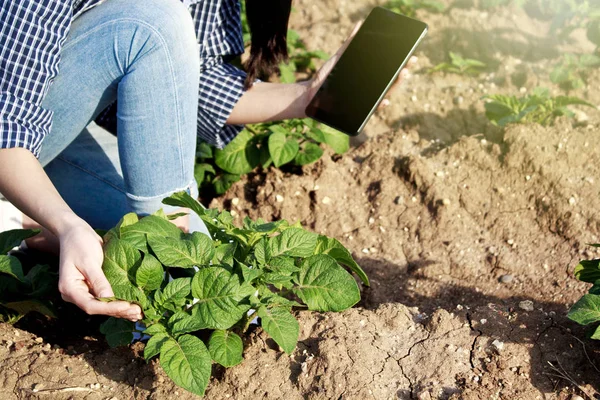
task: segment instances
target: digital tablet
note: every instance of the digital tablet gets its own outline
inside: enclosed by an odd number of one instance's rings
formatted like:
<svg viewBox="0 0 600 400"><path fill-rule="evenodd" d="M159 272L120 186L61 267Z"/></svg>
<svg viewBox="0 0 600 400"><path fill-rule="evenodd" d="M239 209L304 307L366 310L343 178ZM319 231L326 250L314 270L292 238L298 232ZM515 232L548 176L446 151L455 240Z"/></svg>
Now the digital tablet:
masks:
<svg viewBox="0 0 600 400"><path fill-rule="evenodd" d="M422 22L390 11L382 7L376 7L370 12L318 91L305 109L307 116L354 137L360 133L426 33L429 26Z"/></svg>

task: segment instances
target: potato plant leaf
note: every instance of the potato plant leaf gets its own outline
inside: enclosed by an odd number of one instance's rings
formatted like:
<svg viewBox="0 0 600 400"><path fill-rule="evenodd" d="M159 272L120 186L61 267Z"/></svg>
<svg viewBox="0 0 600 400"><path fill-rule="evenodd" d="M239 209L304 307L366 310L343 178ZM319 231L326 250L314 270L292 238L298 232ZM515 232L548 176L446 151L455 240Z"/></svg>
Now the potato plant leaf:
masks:
<svg viewBox="0 0 600 400"><path fill-rule="evenodd" d="M180 239L168 237L148 236L148 244L160 262L166 266L173 267L188 268L208 264L214 255L214 246L212 240L206 235L200 232L193 232L192 234Z"/></svg>
<svg viewBox="0 0 600 400"><path fill-rule="evenodd" d="M290 228L283 231L280 235L270 238L268 242L268 250L270 257L276 257L282 255L294 257L307 257L313 254L315 247L316 247L318 235L299 228Z"/></svg>
<svg viewBox="0 0 600 400"><path fill-rule="evenodd" d="M20 245L22 241L30 238L38 234L42 231L38 229L14 229L16 230L11 230L0 232L0 255L5 255L12 249Z"/></svg>
<svg viewBox="0 0 600 400"><path fill-rule="evenodd" d="M232 367L239 364L243 361L243 343L241 338L233 332L222 330L215 330L211 336L208 344L208 348L212 358L215 362L225 367Z"/></svg>
<svg viewBox="0 0 600 400"><path fill-rule="evenodd" d="M287 354L291 354L295 350L299 335L299 325L296 319L286 308L278 307L269 308L262 306L257 311L258 315L261 319L261 326Z"/></svg>
<svg viewBox="0 0 600 400"><path fill-rule="evenodd" d="M574 274L576 278L580 280L585 282L594 283L600 279L600 259L596 259L592 260L583 260L575 267Z"/></svg>
<svg viewBox="0 0 600 400"><path fill-rule="evenodd" d="M188 335L180 336L177 340L169 337L161 344L160 359L160 364L167 374L176 384L197 395L203 396L211 375L211 357L206 347L202 341L194 336Z"/></svg>
<svg viewBox="0 0 600 400"><path fill-rule="evenodd" d="M151 215L141 219L137 222L133 224L125 226L121 228L121 240L125 241L139 250L146 252L148 251L147 243L147 238L156 237L160 237L181 238L184 234L181 230L172 223L165 219L155 215Z"/></svg>
<svg viewBox="0 0 600 400"><path fill-rule="evenodd" d="M123 240L114 238L107 243L104 248L104 253L103 270L111 285L117 285L134 284L136 279L136 272L141 263L142 259L140 252L130 244Z"/></svg>
<svg viewBox="0 0 600 400"><path fill-rule="evenodd" d="M160 333L156 333L152 335L146 344L144 350L144 357L147 362L153 357L160 354L161 349L163 344L169 339L169 335L165 332Z"/></svg>
<svg viewBox="0 0 600 400"><path fill-rule="evenodd" d="M115 347L129 345L133 339L133 333L135 324L128 320L111 317L100 326L100 332L104 334L108 343L111 347Z"/></svg>
<svg viewBox="0 0 600 400"><path fill-rule="evenodd" d="M201 270L196 273L192 282L192 294L194 298L198 299L198 303L194 307L194 313L202 322L206 328L215 329L228 329L240 320L246 311L250 308L249 304L242 303L242 300L255 292L254 288L248 284L241 284L238 276L220 267L210 267Z"/></svg>
<svg viewBox="0 0 600 400"><path fill-rule="evenodd" d="M304 260L301 265L301 270L296 277L298 286L294 287L294 291L311 310L318 311L342 311L355 305L360 299L360 291L353 277L341 267L337 263L331 256L324 254L310 256Z"/></svg>
<svg viewBox="0 0 600 400"><path fill-rule="evenodd" d="M137 286L145 290L150 291L160 288L164 278L164 270L162 265L155 257L150 254L145 254L141 264L136 273L136 282Z"/></svg>
<svg viewBox="0 0 600 400"><path fill-rule="evenodd" d="M242 130L223 150L216 150L215 157L215 161L218 167L231 174L245 174L250 172L260 163L260 153L253 140L253 135L247 130Z"/></svg>
<svg viewBox="0 0 600 400"><path fill-rule="evenodd" d="M334 258L337 262L350 268L361 280L365 285L370 286L368 278L366 274L353 258L350 252L335 238L329 238L323 235L320 235L316 247L315 254L327 254Z"/></svg>
<svg viewBox="0 0 600 400"><path fill-rule="evenodd" d="M41 314L49 317L56 318L55 310L50 303L36 299L30 299L32 300L27 300L4 303L2 305L7 308L11 309L22 315L24 315L30 312L37 312Z"/></svg>
<svg viewBox="0 0 600 400"><path fill-rule="evenodd" d="M598 322L600 322L600 295L586 294L572 306L568 314L568 318L582 325L586 325Z"/></svg>
<svg viewBox="0 0 600 400"><path fill-rule="evenodd" d="M296 140L287 138L285 133L281 132L275 132L269 136L268 146L271 157L276 167L279 167L292 161L295 157L299 150L299 145Z"/></svg>
<svg viewBox="0 0 600 400"><path fill-rule="evenodd" d="M15 257L4 255L0 255L0 273L4 273L13 277L21 282L25 281L24 273L20 261Z"/></svg>

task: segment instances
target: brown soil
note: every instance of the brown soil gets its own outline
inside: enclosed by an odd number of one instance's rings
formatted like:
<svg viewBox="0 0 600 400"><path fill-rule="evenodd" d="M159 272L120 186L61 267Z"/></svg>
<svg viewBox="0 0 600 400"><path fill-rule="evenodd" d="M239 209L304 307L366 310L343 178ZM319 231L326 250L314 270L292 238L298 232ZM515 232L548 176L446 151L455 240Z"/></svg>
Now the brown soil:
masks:
<svg viewBox="0 0 600 400"><path fill-rule="evenodd" d="M589 43L576 31L574 43L562 44L546 37L548 23L535 20L519 10L481 11L464 2L443 15L419 13L432 29L418 52L419 64L414 73L391 97L391 105L377 112L351 151L342 157L330 154L301 172L273 170L248 176L223 197L215 199L209 206L231 209L240 217L299 220L310 229L338 238L349 248L371 278L372 286L363 290L360 306L341 314L299 314L302 335L297 351L289 358L258 328L246 337L245 363L228 370L215 369L206 399L569 399L573 395L600 399L600 344L585 339L585 329L567 320L566 311L588 288L571 275L578 260L595 257L598 251L584 244L600 241L600 216L596 210L600 172L600 112L586 109L575 124L565 118L552 127L515 126L503 131L486 122L481 96L487 93L518 93L521 87L554 86L547 80L550 68L564 51L591 51ZM193 396L173 385L155 361L147 365L141 356L142 344L120 349L108 349L96 331L97 319L83 320L87 328L74 332L38 325L35 320L21 322L20 329L0 323L0 399L187 399ZM311 47L334 53L353 25L380 1L297 0L291 23ZM427 75L421 71L443 60L449 49L488 62L491 72L476 78L452 75ZM600 72L593 72L588 87L572 93L600 106Z"/></svg>

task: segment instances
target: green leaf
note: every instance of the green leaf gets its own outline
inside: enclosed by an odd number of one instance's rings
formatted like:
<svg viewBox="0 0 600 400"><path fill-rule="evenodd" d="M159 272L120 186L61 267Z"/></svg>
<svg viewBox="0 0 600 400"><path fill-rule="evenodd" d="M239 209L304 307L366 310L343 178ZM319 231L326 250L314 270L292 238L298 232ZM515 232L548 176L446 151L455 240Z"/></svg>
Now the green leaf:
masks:
<svg viewBox="0 0 600 400"><path fill-rule="evenodd" d="M146 252L148 251L147 242L147 237L163 237L180 238L185 234L176 226L167 220L157 216L151 215L143 218L136 223L126 226L121 229L121 240L125 241L139 250Z"/></svg>
<svg viewBox="0 0 600 400"><path fill-rule="evenodd" d="M174 314L169 320L169 324L174 335L179 336L186 333L195 332L207 328L202 320L197 314L197 309L193 309L192 315L181 311Z"/></svg>
<svg viewBox="0 0 600 400"><path fill-rule="evenodd" d="M150 325L148 328L147 327L144 331L145 334L153 336L162 333L167 333L165 326L159 323L158 323Z"/></svg>
<svg viewBox="0 0 600 400"><path fill-rule="evenodd" d="M220 267L210 267L201 270L196 273L192 281L192 295L199 301L193 306L194 312L202 322L205 328L216 329L228 329L240 320L246 311L250 308L249 304L242 303L242 301L254 293L254 288L247 284L241 284L238 276Z"/></svg>
<svg viewBox="0 0 600 400"><path fill-rule="evenodd" d="M162 291L161 295L162 303L178 299L184 299L190 294L192 278L178 278L168 283Z"/></svg>
<svg viewBox="0 0 600 400"><path fill-rule="evenodd" d="M366 274L353 258L350 252L336 239L320 235L317 244L315 251L315 254L327 254L334 258L339 263L351 269L361 280L366 286L370 286L369 280Z"/></svg>
<svg viewBox="0 0 600 400"><path fill-rule="evenodd" d="M195 164L194 171L194 176L196 180L196 181L200 186L204 181L207 173L214 175L216 175L216 171L212 165L207 163L198 163L200 164Z"/></svg>
<svg viewBox="0 0 600 400"><path fill-rule="evenodd" d="M216 150L215 157L215 161L218 167L229 173L238 175L241 174L246 174L252 171L260 163L260 153L253 139L253 135L246 129L240 132L223 150Z"/></svg>
<svg viewBox="0 0 600 400"><path fill-rule="evenodd" d="M304 230L300 228L290 228L283 231L280 235L273 237L268 240L268 250L270 257L276 257L282 255L294 257L307 257L313 254L317 243L318 235Z"/></svg>
<svg viewBox="0 0 600 400"><path fill-rule="evenodd" d="M288 64L282 63L279 64L280 78L281 83L294 83L296 80L295 73L296 69L294 64L292 62Z"/></svg>
<svg viewBox="0 0 600 400"><path fill-rule="evenodd" d="M279 274L288 276L298 272L300 268L296 266L293 258L284 256L280 256L271 259L268 263L268 267L274 272Z"/></svg>
<svg viewBox="0 0 600 400"><path fill-rule="evenodd" d="M214 179L212 183L214 187L216 194L220 195L226 193L230 189L233 184L237 182L241 179L241 175L235 174L224 173L219 175Z"/></svg>
<svg viewBox="0 0 600 400"><path fill-rule="evenodd" d="M207 159L213 158L213 147L207 143L202 141L199 141L197 145L196 155L198 158Z"/></svg>
<svg viewBox="0 0 600 400"><path fill-rule="evenodd" d="M4 303L1 305L15 311L21 315L25 315L31 312L37 312L41 314L52 318L56 318L56 315L54 309L50 304L43 301L35 299L19 301L14 302Z"/></svg>
<svg viewBox="0 0 600 400"><path fill-rule="evenodd" d="M301 265L301 270L296 277L298 286L293 290L309 308L314 311L342 311L351 307L357 303L360 299L360 292L358 286L352 276L341 267L337 263L331 256L324 254L310 256L304 260Z"/></svg>
<svg viewBox="0 0 600 400"><path fill-rule="evenodd" d="M173 381L177 385L199 396L203 396L211 375L211 357L204 343L199 339L190 335L184 335L177 339L169 338L162 344L160 355L160 363L165 372Z"/></svg>
<svg viewBox="0 0 600 400"><path fill-rule="evenodd" d="M217 330L212 333L208 344L208 348L212 358L215 362L225 367L232 367L239 364L243 361L243 343L241 338L233 332L222 330Z"/></svg>
<svg viewBox="0 0 600 400"><path fill-rule="evenodd" d="M128 320L111 317L100 326L100 332L105 335L109 346L114 347L129 345L133 339L133 332L135 328L135 324Z"/></svg>
<svg viewBox="0 0 600 400"><path fill-rule="evenodd" d="M162 265L155 257L150 254L145 254L142 262L136 273L136 282L137 286L147 291L151 291L160 288L164 278L164 270Z"/></svg>
<svg viewBox="0 0 600 400"><path fill-rule="evenodd" d="M307 165L312 163L320 159L323 154L323 151L320 146L310 142L308 142L303 145L303 147L296 155L294 162L298 165Z"/></svg>
<svg viewBox="0 0 600 400"><path fill-rule="evenodd" d="M125 284L115 285L111 285L116 299L126 301L137 304L144 310L148 307L148 300L146 296L143 291L129 283Z"/></svg>
<svg viewBox="0 0 600 400"><path fill-rule="evenodd" d="M232 243L222 244L215 248L215 252L214 256L212 260L213 265L226 265L233 268L234 262L234 258L235 252L237 248L237 242Z"/></svg>
<svg viewBox="0 0 600 400"><path fill-rule="evenodd" d="M186 213L187 212L179 212L181 213L176 213L170 214L166 216L169 221L172 221L177 219L181 217L184 217L190 214Z"/></svg>
<svg viewBox="0 0 600 400"><path fill-rule="evenodd" d="M190 268L194 266L202 266L208 264L214 255L215 251L212 239L205 234L200 232L194 232L182 239L154 236L148 238L148 243L160 262L166 266L184 268Z"/></svg>
<svg viewBox="0 0 600 400"><path fill-rule="evenodd" d="M154 335L149 339L145 346L144 351L144 357L147 362L153 357L157 355L161 352L162 346L168 341L169 337L168 333L162 332Z"/></svg>
<svg viewBox="0 0 600 400"><path fill-rule="evenodd" d="M261 319L261 324L263 328L287 354L291 354L295 350L299 335L299 325L296 319L287 309L280 307L274 307L270 309L263 306L257 310L258 315Z"/></svg>
<svg viewBox="0 0 600 400"><path fill-rule="evenodd" d="M592 294L585 294L581 299L572 306L568 314L568 318L582 325L586 325L598 322L600 321L600 296Z"/></svg>
<svg viewBox="0 0 600 400"><path fill-rule="evenodd" d="M38 229L14 229L16 230L11 230L0 232L0 255L5 255L12 249L20 245L22 241L30 238L38 234L42 231Z"/></svg>
<svg viewBox="0 0 600 400"><path fill-rule="evenodd" d="M270 154L275 166L279 168L281 166L293 160L299 150L299 145L297 141L293 139L287 139L286 134L279 132L275 132L269 136L268 146Z"/></svg>
<svg viewBox="0 0 600 400"><path fill-rule="evenodd" d="M348 151L350 145L349 140L349 136L332 128L322 125L321 128L324 136L325 142L329 147L331 147L336 154L342 154Z"/></svg>
<svg viewBox="0 0 600 400"><path fill-rule="evenodd" d="M592 260L583 260L575 267L574 274L576 278L580 280L585 282L594 283L600 279L600 259L596 259Z"/></svg>
<svg viewBox="0 0 600 400"><path fill-rule="evenodd" d="M135 284L136 278L136 271L140 265L142 260L141 254L137 249L127 242L121 239L113 238L104 246L104 259L102 268L111 285L116 285Z"/></svg>
<svg viewBox="0 0 600 400"><path fill-rule="evenodd" d="M8 274L21 282L25 282L25 278L21 263L16 257L4 255L0 255L0 273Z"/></svg>

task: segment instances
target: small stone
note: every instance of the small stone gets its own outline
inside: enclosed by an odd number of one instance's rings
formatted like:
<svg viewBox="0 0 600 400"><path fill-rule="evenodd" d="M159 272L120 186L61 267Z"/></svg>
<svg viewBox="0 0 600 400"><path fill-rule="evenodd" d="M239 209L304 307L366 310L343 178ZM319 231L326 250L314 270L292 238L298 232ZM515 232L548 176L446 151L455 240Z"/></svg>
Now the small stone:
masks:
<svg viewBox="0 0 600 400"><path fill-rule="evenodd" d="M507 244L512 246L514 244L514 240L512 239L508 239L507 242Z"/></svg>
<svg viewBox="0 0 600 400"><path fill-rule="evenodd" d="M500 277L500 282L503 283L510 283L512 282L514 278L513 275L509 274L505 274Z"/></svg>
<svg viewBox="0 0 600 400"><path fill-rule="evenodd" d="M379 230L383 233L387 232L386 231L386 230L383 226L379 226Z"/></svg>
<svg viewBox="0 0 600 400"><path fill-rule="evenodd" d="M526 311L533 311L534 309L534 305L532 301L530 300L524 300L519 303L519 308L520 308Z"/></svg>
<svg viewBox="0 0 600 400"><path fill-rule="evenodd" d="M417 102L418 100L417 96L416 95L412 95L414 96L411 96L411 101L413 102Z"/></svg>
<svg viewBox="0 0 600 400"><path fill-rule="evenodd" d="M238 215L238 214L235 210L231 210L230 213L232 217L237 217Z"/></svg>
<svg viewBox="0 0 600 400"><path fill-rule="evenodd" d="M237 206L239 204L240 200L240 199L236 197L237 198L233 198L231 201L232 205Z"/></svg>
<svg viewBox="0 0 600 400"><path fill-rule="evenodd" d="M39 383L37 383L32 385L32 392L37 393L35 392L39 392L43 387L43 384Z"/></svg>
<svg viewBox="0 0 600 400"><path fill-rule="evenodd" d="M368 221L369 224L373 224L375 222L375 218L371 217L370 217Z"/></svg>
<svg viewBox="0 0 600 400"><path fill-rule="evenodd" d="M284 197L281 195L276 195L276 201L280 203L284 201Z"/></svg>
<svg viewBox="0 0 600 400"><path fill-rule="evenodd" d="M369 251L372 253L377 253L378 251L375 247L371 247L370 249L369 247Z"/></svg>
<svg viewBox="0 0 600 400"><path fill-rule="evenodd" d="M446 199L443 199L442 203L444 204L442 205L449 206L451 204L450 199L444 198Z"/></svg>
<svg viewBox="0 0 600 400"><path fill-rule="evenodd" d="M42 337L38 337L33 340L37 343L43 343L43 339Z"/></svg>
<svg viewBox="0 0 600 400"><path fill-rule="evenodd" d="M365 248L363 250L362 248L362 252L365 254L368 254L369 253L369 249Z"/></svg>
<svg viewBox="0 0 600 400"><path fill-rule="evenodd" d="M325 196L322 200L322 203L326 205L330 204L331 203L331 199L329 197Z"/></svg>
<svg viewBox="0 0 600 400"><path fill-rule="evenodd" d="M570 206L575 205L576 201L577 200L573 197L570 197L569 200L569 204L572 205Z"/></svg>
<svg viewBox="0 0 600 400"><path fill-rule="evenodd" d="M453 99L453 103L456 105L460 105L463 104L464 100L465 99L461 96L458 96Z"/></svg>
<svg viewBox="0 0 600 400"><path fill-rule="evenodd" d="M519 90L519 91L521 94L525 94L527 92L527 88L523 87L522 86Z"/></svg>
<svg viewBox="0 0 600 400"><path fill-rule="evenodd" d="M483 325L487 323L487 319L482 319L479 321L481 322L479 323Z"/></svg>
<svg viewBox="0 0 600 400"><path fill-rule="evenodd" d="M442 171L438 171L437 173L436 171L436 176L439 177L444 177L445 173Z"/></svg>
<svg viewBox="0 0 600 400"><path fill-rule="evenodd" d="M503 342L498 340L499 339L495 339L492 343L492 346L498 351L502 351L504 348L504 344Z"/></svg>

